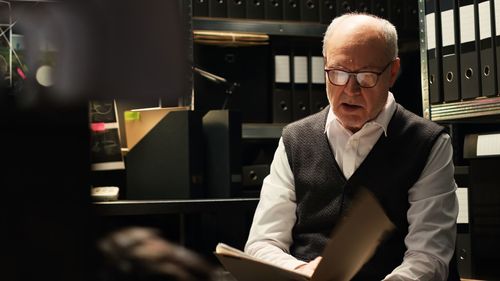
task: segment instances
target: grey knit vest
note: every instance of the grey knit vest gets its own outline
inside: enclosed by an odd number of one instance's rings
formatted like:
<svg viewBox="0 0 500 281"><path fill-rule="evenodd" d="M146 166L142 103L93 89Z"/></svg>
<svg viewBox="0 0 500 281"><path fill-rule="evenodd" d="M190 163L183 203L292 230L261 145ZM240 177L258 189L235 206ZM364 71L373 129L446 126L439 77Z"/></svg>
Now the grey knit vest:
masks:
<svg viewBox="0 0 500 281"><path fill-rule="evenodd" d="M309 261L320 255L332 231L343 212L350 204L358 188L362 186L371 190L381 203L388 216L397 228L379 247L374 255L353 280L381 280L402 262L406 247L403 241L408 232L407 211L409 207L408 198L408 191L418 179L427 161L428 156L436 140L443 132L443 128L406 110L399 103L387 129L387 137L383 134L352 176L346 180L333 155L324 130L329 107L320 112L288 125L283 129L283 139L290 166L294 176L297 205L296 213L297 219L292 231L293 241L290 251L296 257L302 260ZM339 259L343 254L339 253Z"/></svg>

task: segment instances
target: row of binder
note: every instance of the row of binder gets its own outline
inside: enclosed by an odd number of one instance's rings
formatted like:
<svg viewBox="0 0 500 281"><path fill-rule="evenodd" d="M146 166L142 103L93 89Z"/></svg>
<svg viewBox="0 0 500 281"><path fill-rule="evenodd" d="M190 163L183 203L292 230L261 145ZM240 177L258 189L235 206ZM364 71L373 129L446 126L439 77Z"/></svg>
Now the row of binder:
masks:
<svg viewBox="0 0 500 281"><path fill-rule="evenodd" d="M500 66L500 0L425 0L425 16L428 66L429 95L430 103L435 104L475 99L475 98L496 96L500 87Z"/></svg>
<svg viewBox="0 0 500 281"><path fill-rule="evenodd" d="M292 48L288 49L279 49L273 50L274 72L274 79L272 89L272 118L274 123L286 123L300 119L314 113L318 112L328 105L325 87L325 81L324 64L320 49L298 48Z"/></svg>
<svg viewBox="0 0 500 281"><path fill-rule="evenodd" d="M411 28L417 30L418 22L418 9L416 0L407 2L399 0L346 0L342 1L336 0L193 0L193 16L200 17L235 18L260 19L294 21L317 22L328 24L336 16L355 11L371 13L390 20L400 29Z"/></svg>

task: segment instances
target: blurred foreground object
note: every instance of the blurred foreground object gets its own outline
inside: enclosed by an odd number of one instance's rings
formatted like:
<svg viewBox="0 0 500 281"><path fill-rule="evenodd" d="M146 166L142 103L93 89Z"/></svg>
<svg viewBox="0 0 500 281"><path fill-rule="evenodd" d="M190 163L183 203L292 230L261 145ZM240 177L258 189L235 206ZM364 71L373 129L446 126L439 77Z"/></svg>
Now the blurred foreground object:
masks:
<svg viewBox="0 0 500 281"><path fill-rule="evenodd" d="M159 280L166 281L170 280L181 281L207 281L214 280L215 271L211 266L195 253L181 246L171 243L160 237L157 231L151 228L137 227L129 227L112 233L100 240L98 246L102 253L109 268L105 273L105 280L122 281L148 281Z"/></svg>
<svg viewBox="0 0 500 281"><path fill-rule="evenodd" d="M22 35L25 49L24 56L19 59L26 77L25 86L20 96L24 105L29 107L47 99L52 103L66 103L84 99L122 98L140 100L154 97L162 99L164 105L175 105L191 93L190 80L191 75L189 49L190 40L186 33L189 26L189 15L186 3L179 0L173 1L151 0L144 3L138 0L111 1L95 0L84 1L68 0L37 3L28 2L13 5L12 20L14 33Z"/></svg>

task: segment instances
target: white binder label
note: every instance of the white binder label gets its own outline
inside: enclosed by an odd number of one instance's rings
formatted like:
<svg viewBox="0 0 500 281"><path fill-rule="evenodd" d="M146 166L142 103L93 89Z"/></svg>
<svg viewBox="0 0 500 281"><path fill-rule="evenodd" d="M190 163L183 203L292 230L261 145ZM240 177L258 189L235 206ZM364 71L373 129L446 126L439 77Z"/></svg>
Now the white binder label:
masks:
<svg viewBox="0 0 500 281"><path fill-rule="evenodd" d="M290 83L290 65L289 56L285 55L277 55L274 57L275 65L275 82L280 83Z"/></svg>
<svg viewBox="0 0 500 281"><path fill-rule="evenodd" d="M425 16L426 22L426 29L427 49L430 50L436 48L435 33L435 13L431 13Z"/></svg>
<svg viewBox="0 0 500 281"><path fill-rule="evenodd" d="M294 56L294 83L299 84L304 84L308 82L307 56Z"/></svg>
<svg viewBox="0 0 500 281"><path fill-rule="evenodd" d="M489 134L487 135L478 135L476 152L477 156L485 156L500 155L500 134Z"/></svg>
<svg viewBox="0 0 500 281"><path fill-rule="evenodd" d="M496 35L499 36L500 34L500 0L494 0L495 12L495 17Z"/></svg>
<svg viewBox="0 0 500 281"><path fill-rule="evenodd" d="M325 84L325 76L324 65L324 61L323 57L317 56L313 56L311 59L311 68L312 72L311 79L313 84Z"/></svg>
<svg viewBox="0 0 500 281"><path fill-rule="evenodd" d="M457 219L457 223L469 223L468 201L468 189L466 188L457 188L456 193L458 200L459 210Z"/></svg>
<svg viewBox="0 0 500 281"><path fill-rule="evenodd" d="M479 17L480 39L492 38L491 37L491 27L490 6L490 2L488 1L484 1L486 2L479 3L478 7L479 13Z"/></svg>
<svg viewBox="0 0 500 281"><path fill-rule="evenodd" d="M460 7L460 27L461 43L472 42L470 41L475 41L475 33L474 10L474 6L472 5L468 5L466 6Z"/></svg>
<svg viewBox="0 0 500 281"><path fill-rule="evenodd" d="M454 23L454 19L453 10L448 10L441 13L442 29L441 28L442 34L442 45L444 46L455 45L455 36Z"/></svg>

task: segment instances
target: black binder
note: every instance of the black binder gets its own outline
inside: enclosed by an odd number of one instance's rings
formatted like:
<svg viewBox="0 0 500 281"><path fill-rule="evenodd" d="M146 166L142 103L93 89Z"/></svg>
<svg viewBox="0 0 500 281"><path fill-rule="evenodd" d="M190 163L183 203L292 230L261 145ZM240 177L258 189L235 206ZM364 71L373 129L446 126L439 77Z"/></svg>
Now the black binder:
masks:
<svg viewBox="0 0 500 281"><path fill-rule="evenodd" d="M303 49L294 49L293 54L292 69L293 77L292 100L292 119L297 120L305 117L310 114L309 87L308 82L309 78L309 71L308 54L307 50Z"/></svg>
<svg viewBox="0 0 500 281"><path fill-rule="evenodd" d="M389 12L388 2L390 1L386 0L372 0L372 7L371 9L373 14L385 19L389 19L389 15L388 10Z"/></svg>
<svg viewBox="0 0 500 281"><path fill-rule="evenodd" d="M341 0L337 1L337 16L343 15L343 14L347 13L352 12L356 9L355 2L354 0Z"/></svg>
<svg viewBox="0 0 500 281"><path fill-rule="evenodd" d="M335 16L336 11L335 2L334 0L320 0L319 3L319 7L320 23L326 24L330 24L330 23L333 19Z"/></svg>
<svg viewBox="0 0 500 281"><path fill-rule="evenodd" d="M246 16L246 11L245 2L248 0L227 0L227 9L228 17L231 18L245 18Z"/></svg>
<svg viewBox="0 0 500 281"><path fill-rule="evenodd" d="M390 5L389 18L391 22L392 23L399 29L402 31L404 30L405 16L404 8L407 1L395 0L390 0ZM427 5L427 0L426 3Z"/></svg>
<svg viewBox="0 0 500 281"><path fill-rule="evenodd" d="M370 0L357 0L356 2L356 6L355 10L358 12L364 13L368 13L370 14L372 13Z"/></svg>
<svg viewBox="0 0 500 281"><path fill-rule="evenodd" d="M442 61L441 54L441 29L435 27L440 25L440 14L436 12L436 7L438 3L438 0L425 0L425 10L426 32L428 67L429 99L430 103L438 103L442 101L441 91L442 89L442 71L441 65Z"/></svg>
<svg viewBox="0 0 500 281"><path fill-rule="evenodd" d="M414 34L417 38L418 37L419 31L419 14L418 1L403 1L405 2L404 13L404 30L410 35Z"/></svg>
<svg viewBox="0 0 500 281"><path fill-rule="evenodd" d="M208 0L209 2L209 16L212 17L220 17L224 18L227 17L227 5L226 1L228 0Z"/></svg>
<svg viewBox="0 0 500 281"><path fill-rule="evenodd" d="M246 2L247 6L246 4L247 14L247 18L252 19L264 19L265 17L265 9L264 0L251 0Z"/></svg>
<svg viewBox="0 0 500 281"><path fill-rule="evenodd" d="M291 79L291 74L290 52L283 50L273 51L274 74L274 78L272 95L273 111L272 117L273 123L289 123L292 119Z"/></svg>
<svg viewBox="0 0 500 281"><path fill-rule="evenodd" d="M324 69L324 60L321 52L321 48L317 48L310 51L310 66L311 72L309 83L310 81L310 104L311 114L316 113L324 109L328 105L328 101L326 91L326 77Z"/></svg>
<svg viewBox="0 0 500 281"><path fill-rule="evenodd" d="M474 0L459 0L460 38L460 58L461 80L461 99L470 99L478 97L480 92L479 58L476 42L476 28L477 22L474 10L475 9Z"/></svg>
<svg viewBox="0 0 500 281"><path fill-rule="evenodd" d="M282 0L284 1L283 6L284 4L283 11L283 16L284 20L291 21L299 21L300 19L300 8L299 4L297 0Z"/></svg>
<svg viewBox="0 0 500 281"><path fill-rule="evenodd" d="M496 24L500 24L500 13L496 13L496 9L499 7L495 7L500 4L495 2L498 2L496 1L491 1L490 3L492 7L491 9L492 25L493 31L492 29L492 34L494 38L493 43L494 43L494 47L495 65L494 69L496 70L496 90L497 96L500 89L500 28L496 28Z"/></svg>
<svg viewBox="0 0 500 281"><path fill-rule="evenodd" d="M460 99L460 76L458 56L459 56L459 46L456 34L459 31L455 29L458 28L457 9L456 0L441 0L440 5L441 28L442 60L443 67L442 71L443 83L443 93L444 101L448 102L452 101L456 101Z"/></svg>
<svg viewBox="0 0 500 281"><path fill-rule="evenodd" d="M193 3L193 16L196 16L205 17L209 16L209 8L208 1L206 0L193 0L192 5Z"/></svg>
<svg viewBox="0 0 500 281"><path fill-rule="evenodd" d="M308 22L319 22L319 0L300 0L300 17L301 21Z"/></svg>
<svg viewBox="0 0 500 281"><path fill-rule="evenodd" d="M282 20L283 18L283 1L281 0L265 0L265 19L276 20Z"/></svg>
<svg viewBox="0 0 500 281"><path fill-rule="evenodd" d="M494 48L492 28L491 11L492 8L490 0L478 0L478 17L480 24L478 24L480 42L479 40L480 60L481 84L482 91L481 96L492 96L496 95L496 71L494 66L495 62L494 57Z"/></svg>

